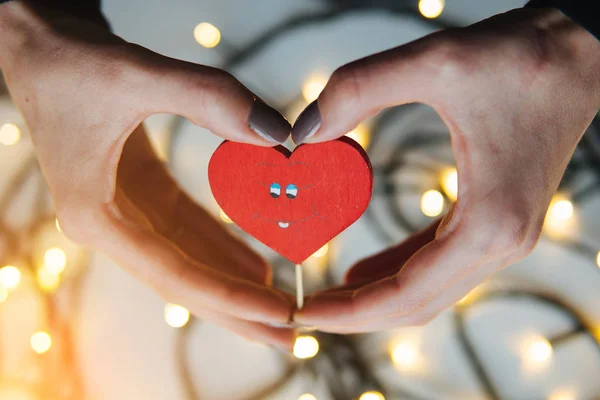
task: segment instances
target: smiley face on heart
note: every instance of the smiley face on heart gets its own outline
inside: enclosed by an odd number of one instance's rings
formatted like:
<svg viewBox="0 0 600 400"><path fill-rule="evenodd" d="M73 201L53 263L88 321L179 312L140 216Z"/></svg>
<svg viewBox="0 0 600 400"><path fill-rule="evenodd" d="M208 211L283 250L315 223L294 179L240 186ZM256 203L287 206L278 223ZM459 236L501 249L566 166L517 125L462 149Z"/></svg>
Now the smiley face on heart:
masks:
<svg viewBox="0 0 600 400"><path fill-rule="evenodd" d="M211 158L208 170L210 186L216 201L227 215L242 229L292 262L299 264L353 223L365 212L372 194L373 178L371 165L365 152L355 141L345 137L333 141L316 144L301 145L292 152L281 146L270 148L226 141L219 146Z"/></svg>

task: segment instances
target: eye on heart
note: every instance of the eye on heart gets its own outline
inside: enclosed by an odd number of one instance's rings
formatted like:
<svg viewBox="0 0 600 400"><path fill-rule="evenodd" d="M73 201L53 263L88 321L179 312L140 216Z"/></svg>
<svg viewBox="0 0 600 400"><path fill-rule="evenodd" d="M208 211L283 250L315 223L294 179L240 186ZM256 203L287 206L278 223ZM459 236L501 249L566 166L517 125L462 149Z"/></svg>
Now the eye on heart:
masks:
<svg viewBox="0 0 600 400"><path fill-rule="evenodd" d="M367 207L372 193L373 178L371 166L366 154L358 144L345 137L334 141L309 145L301 145L292 153L283 147L267 148L225 141L214 153L209 164L209 182L216 200L226 214L242 229L293 262L300 263L359 218Z"/></svg>

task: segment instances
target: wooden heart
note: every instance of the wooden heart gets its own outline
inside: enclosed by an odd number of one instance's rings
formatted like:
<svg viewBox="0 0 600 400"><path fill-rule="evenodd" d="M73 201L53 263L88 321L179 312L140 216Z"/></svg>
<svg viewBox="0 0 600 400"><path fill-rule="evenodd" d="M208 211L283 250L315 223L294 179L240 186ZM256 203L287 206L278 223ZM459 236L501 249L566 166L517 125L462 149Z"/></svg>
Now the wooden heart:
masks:
<svg viewBox="0 0 600 400"><path fill-rule="evenodd" d="M364 150L351 139L344 137L337 140L316 144L308 144L297 147L293 153L281 146L270 148L224 141L210 159L208 170L210 186L217 202L226 214L242 229L292 262L299 264L358 219L366 209L372 195L373 177L371 165Z"/></svg>

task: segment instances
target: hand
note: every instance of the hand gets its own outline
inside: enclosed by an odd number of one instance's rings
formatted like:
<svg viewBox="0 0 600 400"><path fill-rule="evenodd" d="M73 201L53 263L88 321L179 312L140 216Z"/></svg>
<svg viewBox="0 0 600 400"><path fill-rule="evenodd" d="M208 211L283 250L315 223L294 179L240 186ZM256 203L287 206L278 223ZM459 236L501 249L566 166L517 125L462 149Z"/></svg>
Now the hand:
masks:
<svg viewBox="0 0 600 400"><path fill-rule="evenodd" d="M346 276L346 285L309 296L304 309L295 313L294 320L330 332L347 333L366 332L426 323L457 301L491 274L529 254L537 243L547 209L576 145L600 107L600 42L557 10L519 9L500 15L466 28L439 32L412 43L345 65L336 71L316 102L307 107L294 126L292 137L296 143L331 140L351 130L361 121L386 107L414 102L426 103L435 109L449 128L458 171L460 197L443 220L389 251L366 260L353 267Z"/></svg>
<svg viewBox="0 0 600 400"><path fill-rule="evenodd" d="M161 112L179 114L227 139L271 147L289 136L290 126L276 111L257 100L255 96L230 75L223 71L167 58L126 42L93 23L35 8L19 0L0 5L0 64L13 99L22 112L30 130L41 167L55 202L58 218L66 235L77 242L99 249L154 288L167 300L187 307L196 315L250 338L288 349L293 346L294 332L290 329L277 329L265 324L287 324L294 306L293 298L270 287L271 272L265 261L232 236L181 190L154 153L140 124L150 115Z"/></svg>

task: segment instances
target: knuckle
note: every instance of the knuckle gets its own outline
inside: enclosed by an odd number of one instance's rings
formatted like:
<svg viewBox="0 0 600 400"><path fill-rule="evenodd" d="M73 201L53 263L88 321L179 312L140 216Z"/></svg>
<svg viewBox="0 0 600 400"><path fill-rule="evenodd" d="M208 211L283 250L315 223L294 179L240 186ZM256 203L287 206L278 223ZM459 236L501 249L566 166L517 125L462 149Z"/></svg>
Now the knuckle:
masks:
<svg viewBox="0 0 600 400"><path fill-rule="evenodd" d="M359 105L361 100L363 90L361 83L361 76L365 73L365 68L358 62L352 62L337 69L332 75L327 85L326 90L328 89L339 97L355 106Z"/></svg>
<svg viewBox="0 0 600 400"><path fill-rule="evenodd" d="M99 225L103 225L103 221L106 217L100 209L96 209L80 204L68 202L58 207L56 212L62 231L67 238L76 243L83 245L90 245L94 243L96 239Z"/></svg>

